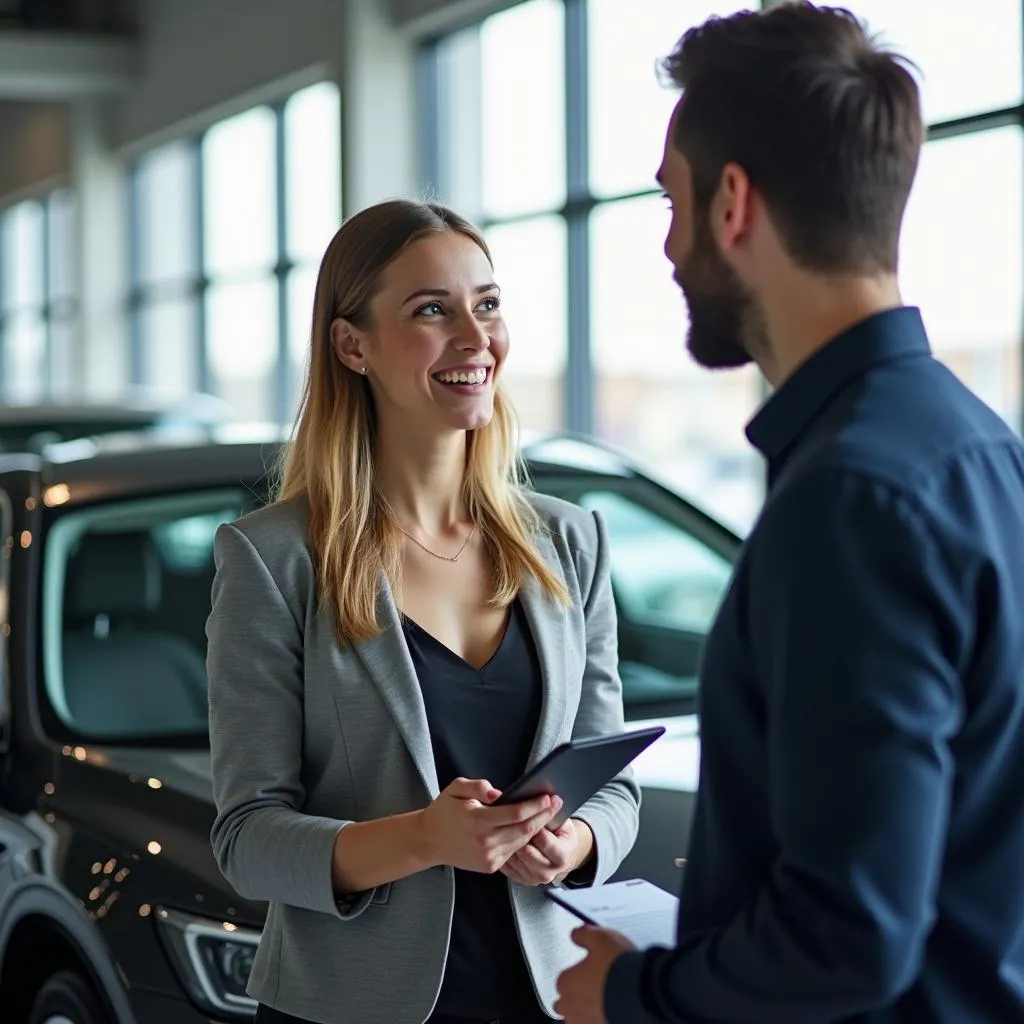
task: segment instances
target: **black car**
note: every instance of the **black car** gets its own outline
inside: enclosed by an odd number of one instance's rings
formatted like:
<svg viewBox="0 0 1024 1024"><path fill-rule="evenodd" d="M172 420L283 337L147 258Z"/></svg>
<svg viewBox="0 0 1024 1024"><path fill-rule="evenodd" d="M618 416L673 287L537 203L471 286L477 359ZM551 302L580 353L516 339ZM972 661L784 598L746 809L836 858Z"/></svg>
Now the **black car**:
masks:
<svg viewBox="0 0 1024 1024"><path fill-rule="evenodd" d="M133 391L120 396L119 400L107 402L67 400L53 400L37 403L21 403L0 395L0 453L42 452L46 447L57 443L115 433L182 428L212 428L224 423L230 416L230 408L223 400L209 394L194 394L178 402L168 402L141 391Z"/></svg>
<svg viewBox="0 0 1024 1024"><path fill-rule="evenodd" d="M0 455L0 645L4 665L0 694L0 1019L6 1024L194 1024L251 1019L255 1007L244 991L266 906L238 898L221 876L210 851L211 795L204 654L215 529L268 499L278 442L182 444L140 435L131 442L57 445L41 455ZM608 524L620 625L620 649L628 715L634 719L675 717L685 743L696 744L692 718L697 658L707 626L729 577L739 542L733 534L611 452L574 439L551 439L526 449L535 487L602 511ZM623 871L651 875L668 866L686 832L678 807L662 822L657 800L645 804L640 842Z"/></svg>

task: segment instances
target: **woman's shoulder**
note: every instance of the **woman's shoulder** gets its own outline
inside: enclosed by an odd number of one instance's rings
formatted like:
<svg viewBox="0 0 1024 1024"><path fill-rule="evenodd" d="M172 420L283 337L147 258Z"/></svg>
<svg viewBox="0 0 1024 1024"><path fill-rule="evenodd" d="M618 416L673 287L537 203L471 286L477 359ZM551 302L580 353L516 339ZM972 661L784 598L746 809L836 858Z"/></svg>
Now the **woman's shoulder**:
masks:
<svg viewBox="0 0 1024 1024"><path fill-rule="evenodd" d="M297 536L305 537L308 531L309 517L309 507L304 497L273 501L246 514L231 524L253 540L278 536L292 537Z"/></svg>
<svg viewBox="0 0 1024 1024"><path fill-rule="evenodd" d="M299 557L308 558L309 509L305 499L297 498L267 504L230 523L230 527L242 534L269 567Z"/></svg>
<svg viewBox="0 0 1024 1024"><path fill-rule="evenodd" d="M593 555L599 545L598 527L594 513L566 500L531 490L524 492L524 497L538 516L545 531L554 538L562 540L571 551Z"/></svg>

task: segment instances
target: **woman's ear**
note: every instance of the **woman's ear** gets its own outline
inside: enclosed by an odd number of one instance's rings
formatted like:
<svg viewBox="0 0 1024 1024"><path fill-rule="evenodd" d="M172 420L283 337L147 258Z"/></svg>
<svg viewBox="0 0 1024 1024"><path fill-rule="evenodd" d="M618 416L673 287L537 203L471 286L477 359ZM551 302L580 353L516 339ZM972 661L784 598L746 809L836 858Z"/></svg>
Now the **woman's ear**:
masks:
<svg viewBox="0 0 1024 1024"><path fill-rule="evenodd" d="M342 318L337 318L330 324L330 335L332 347L336 357L348 368L356 373L362 374L366 373L366 362L362 334L349 320Z"/></svg>

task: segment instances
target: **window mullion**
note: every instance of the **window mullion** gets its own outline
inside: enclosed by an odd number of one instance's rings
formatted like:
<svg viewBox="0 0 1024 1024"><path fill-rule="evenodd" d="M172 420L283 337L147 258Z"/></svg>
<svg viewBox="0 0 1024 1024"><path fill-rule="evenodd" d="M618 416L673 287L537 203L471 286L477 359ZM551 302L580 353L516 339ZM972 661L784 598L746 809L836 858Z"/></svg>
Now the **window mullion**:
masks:
<svg viewBox="0 0 1024 1024"><path fill-rule="evenodd" d="M590 341L590 274L589 185L587 0L565 0L565 89L567 265L567 327L568 347L565 383L566 425L570 431L586 434L594 433L594 388Z"/></svg>
<svg viewBox="0 0 1024 1024"><path fill-rule="evenodd" d="M44 341L43 366L43 394L48 397L53 393L54 350L53 321L54 303L52 293L51 255L51 229L53 192L42 200L41 244L42 274L42 301L41 314L43 319Z"/></svg>
<svg viewBox="0 0 1024 1024"><path fill-rule="evenodd" d="M279 423L286 423L291 414L291 402L293 375L288 334L289 328L288 279L291 266L288 254L287 229L287 179L285 112L283 103L273 107L275 122L276 203L276 236L277 256L274 271L276 281L278 322L277 371L274 384L275 392L274 396L276 419Z"/></svg>
<svg viewBox="0 0 1024 1024"><path fill-rule="evenodd" d="M196 271L195 290L196 301L195 312L195 363L197 376L196 385L199 391L206 393L212 390L212 377L208 360L206 302L209 283L206 274L204 236L204 221L205 199L202 146L203 140L201 135L193 141L192 150L194 177L194 251Z"/></svg>
<svg viewBox="0 0 1024 1024"><path fill-rule="evenodd" d="M135 160L129 169L128 178L129 221L128 238L129 277L130 295L129 300L130 380L133 385L142 385L146 378L143 330L142 305L146 301L142 288L142 223L140 178L140 161Z"/></svg>
<svg viewBox="0 0 1024 1024"><path fill-rule="evenodd" d="M445 178L442 162L442 147L450 140L445 119L446 112L442 102L440 77L441 73L440 42L432 40L420 46L417 56L417 86L419 137L418 142L419 164L419 179L422 190L437 196L443 200L449 197L449 183Z"/></svg>
<svg viewBox="0 0 1024 1024"><path fill-rule="evenodd" d="M6 211L0 211L0 389L6 384L6 370L7 362L6 357L7 335L9 327L7 286L8 278L5 265L6 249L5 243L6 229L6 223L8 215Z"/></svg>

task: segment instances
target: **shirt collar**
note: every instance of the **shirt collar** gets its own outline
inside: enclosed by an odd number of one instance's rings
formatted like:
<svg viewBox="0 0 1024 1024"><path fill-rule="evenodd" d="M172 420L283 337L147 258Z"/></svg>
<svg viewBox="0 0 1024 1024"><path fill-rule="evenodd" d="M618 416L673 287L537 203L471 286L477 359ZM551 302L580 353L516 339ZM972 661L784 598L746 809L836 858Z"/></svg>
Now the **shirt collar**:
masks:
<svg viewBox="0 0 1024 1024"><path fill-rule="evenodd" d="M748 424L746 430L748 441L770 460L776 459L798 439L841 387L880 364L902 357L927 354L931 351L919 309L915 307L902 307L874 314L847 329L816 352L792 374L766 402Z"/></svg>

